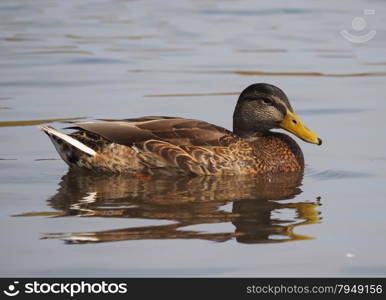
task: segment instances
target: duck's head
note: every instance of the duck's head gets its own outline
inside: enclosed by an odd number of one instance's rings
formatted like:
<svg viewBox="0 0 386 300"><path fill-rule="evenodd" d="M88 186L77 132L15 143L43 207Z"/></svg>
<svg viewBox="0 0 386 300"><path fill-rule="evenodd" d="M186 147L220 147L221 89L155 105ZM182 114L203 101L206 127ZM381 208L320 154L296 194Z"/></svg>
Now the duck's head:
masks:
<svg viewBox="0 0 386 300"><path fill-rule="evenodd" d="M282 128L292 133L303 140L310 143L321 145L322 141L317 135L306 127L295 113L292 108L287 97L283 91L277 87L266 83L259 83L248 86L240 95L233 116L233 129L234 133L244 138L256 136L264 136L270 129L277 128Z"/></svg>

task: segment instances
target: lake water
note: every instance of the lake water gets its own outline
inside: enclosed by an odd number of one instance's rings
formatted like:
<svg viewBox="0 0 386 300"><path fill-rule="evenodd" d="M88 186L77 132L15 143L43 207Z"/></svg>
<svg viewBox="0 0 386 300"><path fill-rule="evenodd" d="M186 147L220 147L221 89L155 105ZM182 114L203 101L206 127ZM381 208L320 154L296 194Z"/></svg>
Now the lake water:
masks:
<svg viewBox="0 0 386 300"><path fill-rule="evenodd" d="M386 50L386 8L381 1L279 1L263 3L252 1L199 1L45 0L27 1L1 0L0 5L0 240L0 276L374 276L386 276L386 139ZM254 82L268 82L281 87L304 122L324 140L321 148L298 140L308 165L300 176L275 176L259 178L159 178L148 181L140 179L73 174L59 157L49 139L37 129L36 125L48 122L60 129L73 119L124 118L147 115L170 115L200 119L231 128L234 105L241 90ZM376 29L376 36L364 43L351 43L339 33L344 29L353 36L363 36ZM360 16L367 21L367 28L355 31L352 27L352 19Z"/></svg>

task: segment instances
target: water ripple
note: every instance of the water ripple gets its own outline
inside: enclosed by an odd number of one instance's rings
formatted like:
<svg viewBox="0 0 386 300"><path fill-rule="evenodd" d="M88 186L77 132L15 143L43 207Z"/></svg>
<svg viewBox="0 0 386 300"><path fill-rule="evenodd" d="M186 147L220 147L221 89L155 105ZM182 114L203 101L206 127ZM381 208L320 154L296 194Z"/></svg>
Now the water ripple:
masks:
<svg viewBox="0 0 386 300"><path fill-rule="evenodd" d="M313 109L299 110L297 111L303 115L325 115L338 114L342 114L359 113L369 111L369 109L365 109L347 108L337 108L333 109Z"/></svg>
<svg viewBox="0 0 386 300"><path fill-rule="evenodd" d="M369 173L352 171L336 170L327 170L318 172L308 171L306 169L305 176L310 177L321 180L327 180L346 179L367 178L372 177L373 175Z"/></svg>
<svg viewBox="0 0 386 300"><path fill-rule="evenodd" d="M369 72L347 73L334 73L312 72L276 72L264 71L242 70L162 70L140 69L133 69L127 71L130 73L142 73L146 72L153 73L178 73L207 74L233 74L245 76L288 76L311 77L336 77L340 78L363 77L382 77L386 76L386 72Z"/></svg>

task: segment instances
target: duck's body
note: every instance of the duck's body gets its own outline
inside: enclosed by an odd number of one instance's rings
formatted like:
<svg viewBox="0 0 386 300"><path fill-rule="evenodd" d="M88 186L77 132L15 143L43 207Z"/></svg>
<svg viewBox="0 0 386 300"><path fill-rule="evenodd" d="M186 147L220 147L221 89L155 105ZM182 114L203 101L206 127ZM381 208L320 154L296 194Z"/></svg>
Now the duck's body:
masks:
<svg viewBox="0 0 386 300"><path fill-rule="evenodd" d="M42 130L50 137L62 158L70 167L91 170L97 172L107 172L140 175L242 175L261 174L271 172L291 172L303 170L304 162L302 151L295 141L287 135L270 131L271 125L266 121L258 127L261 131L255 129L256 122L251 126L247 126L251 118L256 118L255 108L250 107L252 102L251 98L256 97L256 86L266 93L267 88L278 88L264 84L248 87L241 95L234 114L234 128L233 132L226 129L203 121L174 117L145 117L133 119L115 120L106 120L99 122L78 123L69 128L78 129L74 133L66 135L51 127L43 126ZM280 118L279 113L273 111L273 118ZM320 143L315 134L311 142ZM287 99L286 111L291 109Z"/></svg>

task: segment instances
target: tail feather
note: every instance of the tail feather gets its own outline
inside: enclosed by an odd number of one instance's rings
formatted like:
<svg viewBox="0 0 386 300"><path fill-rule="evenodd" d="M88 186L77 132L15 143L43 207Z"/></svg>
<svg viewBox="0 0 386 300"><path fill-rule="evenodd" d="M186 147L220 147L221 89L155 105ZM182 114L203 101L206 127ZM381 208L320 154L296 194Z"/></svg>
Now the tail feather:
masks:
<svg viewBox="0 0 386 300"><path fill-rule="evenodd" d="M63 157L62 149L61 149L59 143L58 145L58 141L62 141L63 143L75 148L83 153L84 153L90 156L94 156L96 155L96 151L95 151L89 147L77 140L68 135L61 132L50 126L39 126L39 129L46 133L50 138L51 139L60 155Z"/></svg>

